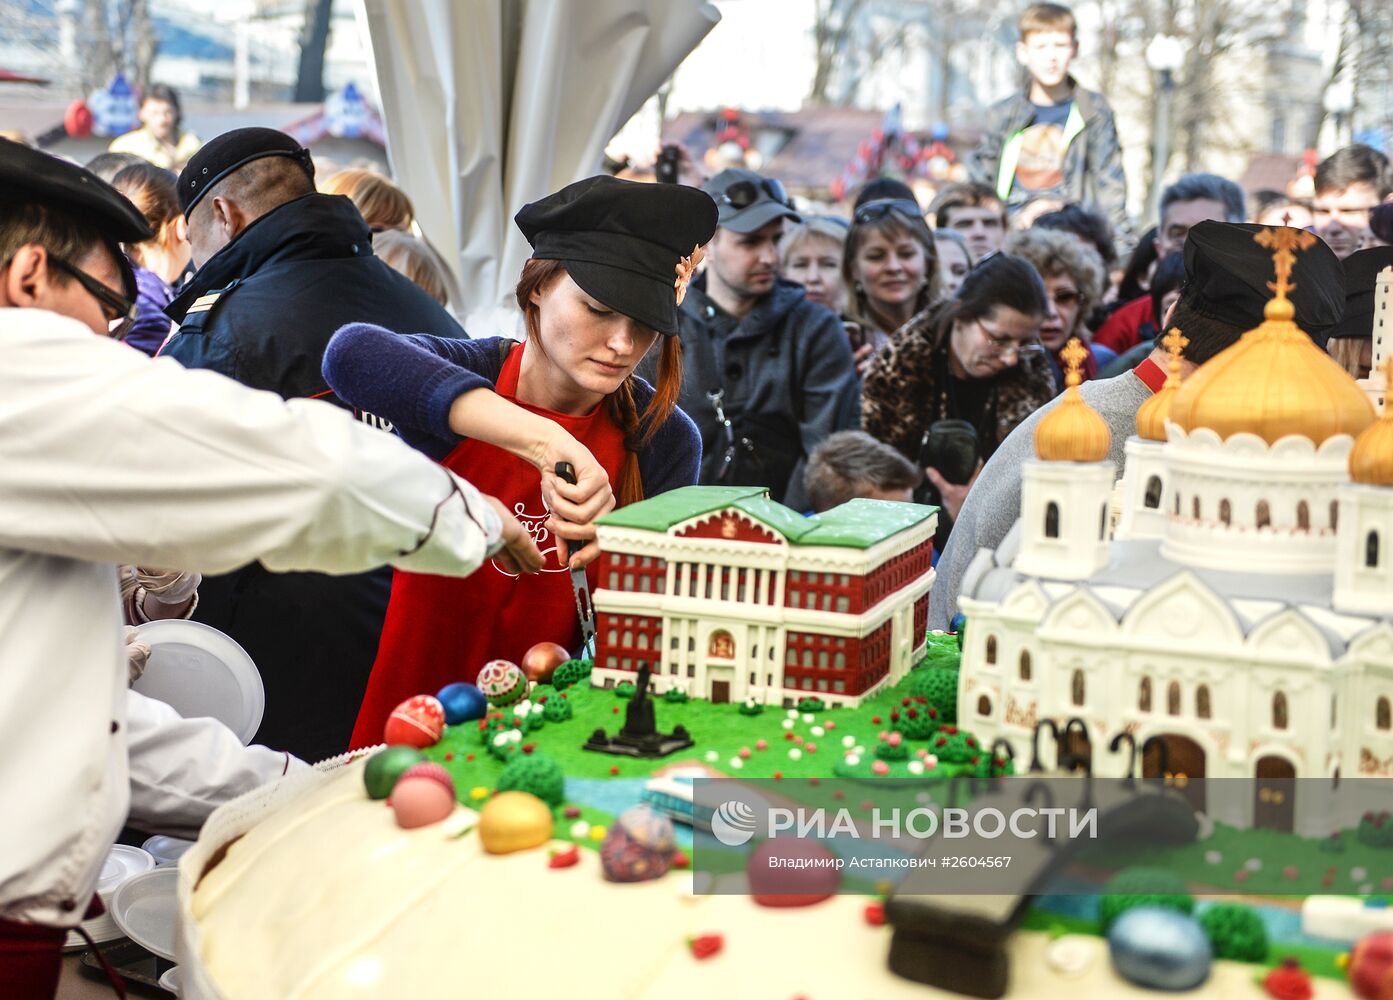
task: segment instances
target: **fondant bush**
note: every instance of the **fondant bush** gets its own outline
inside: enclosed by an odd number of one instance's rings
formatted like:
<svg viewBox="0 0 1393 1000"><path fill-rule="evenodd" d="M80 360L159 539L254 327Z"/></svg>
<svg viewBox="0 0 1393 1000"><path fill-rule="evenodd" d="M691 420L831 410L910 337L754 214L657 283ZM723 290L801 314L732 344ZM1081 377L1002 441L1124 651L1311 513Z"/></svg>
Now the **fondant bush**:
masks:
<svg viewBox="0 0 1393 1000"><path fill-rule="evenodd" d="M971 734L960 730L952 726L942 726L929 744L930 750L942 763L965 764L978 762L985 754L978 740Z"/></svg>
<svg viewBox="0 0 1393 1000"><path fill-rule="evenodd" d="M555 723L570 720L573 715L573 708L570 701L563 694L557 694L548 698L543 714L546 721Z"/></svg>
<svg viewBox="0 0 1393 1000"><path fill-rule="evenodd" d="M497 791L519 790L530 793L553 807L560 805L564 799L564 774L559 764L544 755L534 753L514 755L503 769L498 779Z"/></svg>
<svg viewBox="0 0 1393 1000"><path fill-rule="evenodd" d="M1168 870L1157 868L1136 867L1123 870L1107 882L1100 903L1100 917L1105 931L1122 913L1139 906L1159 906L1187 914L1192 913L1194 902L1182 878Z"/></svg>
<svg viewBox="0 0 1393 1000"><path fill-rule="evenodd" d="M1347 847L1343 831L1335 831L1330 836L1325 838L1320 841L1319 848L1322 852L1335 854L1344 853Z"/></svg>
<svg viewBox="0 0 1393 1000"><path fill-rule="evenodd" d="M928 740L937 733L939 726L938 711L928 704L927 697L921 696L902 699L900 706L890 712L891 728L902 733L905 738L912 740Z"/></svg>
<svg viewBox="0 0 1393 1000"><path fill-rule="evenodd" d="M741 715L748 716L756 716L764 712L765 706L761 703L756 701L752 698L748 698L740 705L738 710Z"/></svg>
<svg viewBox="0 0 1393 1000"><path fill-rule="evenodd" d="M591 660L573 659L566 661L559 665L553 675L552 683L556 690L560 691L577 684L590 677L592 666Z"/></svg>
<svg viewBox="0 0 1393 1000"><path fill-rule="evenodd" d="M665 702L676 704L684 703L690 700L689 695L678 687L673 687L664 692L663 698Z"/></svg>
<svg viewBox="0 0 1393 1000"><path fill-rule="evenodd" d="M884 739L879 739L875 748L875 755L878 759L886 761L903 761L909 758L909 749L901 734L897 732L889 732Z"/></svg>
<svg viewBox="0 0 1393 1000"><path fill-rule="evenodd" d="M1242 904L1223 903L1208 907L1198 919L1213 947L1215 957L1253 963L1262 962L1267 958L1269 947L1265 926L1252 908Z"/></svg>
<svg viewBox="0 0 1393 1000"><path fill-rule="evenodd" d="M622 681L615 685L614 693L617 697L623 699L632 698L636 692L636 685L632 682L626 681Z"/></svg>
<svg viewBox="0 0 1393 1000"><path fill-rule="evenodd" d="M974 773L980 777L1010 776L1016 773L1013 759L1005 756L993 758L988 753L984 753L980 756Z"/></svg>
<svg viewBox="0 0 1393 1000"><path fill-rule="evenodd" d="M956 724L958 677L957 671L939 667L929 667L912 673L911 693L917 697L924 697L928 705L936 710L939 724Z"/></svg>
<svg viewBox="0 0 1393 1000"><path fill-rule="evenodd" d="M1369 812L1362 817L1356 835L1359 842L1368 846L1378 848L1384 848L1393 847L1393 819L1387 811L1382 811L1377 813Z"/></svg>
<svg viewBox="0 0 1393 1000"><path fill-rule="evenodd" d="M798 699L797 706L798 711L811 713L823 711L825 706L821 699L814 697L806 697Z"/></svg>

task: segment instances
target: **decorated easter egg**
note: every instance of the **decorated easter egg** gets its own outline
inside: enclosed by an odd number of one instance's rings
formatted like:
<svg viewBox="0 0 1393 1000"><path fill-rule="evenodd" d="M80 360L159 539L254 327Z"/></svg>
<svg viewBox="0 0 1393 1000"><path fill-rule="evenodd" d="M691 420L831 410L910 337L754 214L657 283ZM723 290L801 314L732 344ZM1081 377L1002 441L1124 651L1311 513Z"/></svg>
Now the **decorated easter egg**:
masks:
<svg viewBox="0 0 1393 1000"><path fill-rule="evenodd" d="M526 676L518 666L509 660L492 660L482 667L477 678L477 684L489 703L497 707L507 707L523 699L528 690L529 684Z"/></svg>
<svg viewBox="0 0 1393 1000"><path fill-rule="evenodd" d="M1136 985L1151 989L1174 991L1191 990L1209 978L1212 955L1211 945L1199 923L1192 916L1161 907L1144 906L1127 910L1113 922L1108 932L1109 953L1115 971L1123 978Z"/></svg>
<svg viewBox="0 0 1393 1000"><path fill-rule="evenodd" d="M414 765L402 774L392 791L390 802L398 825L405 829L412 829L438 822L451 815L455 806L455 794L453 780L445 769L438 764L426 762Z"/></svg>
<svg viewBox="0 0 1393 1000"><path fill-rule="evenodd" d="M487 699L481 690L476 685L465 682L457 682L445 686L435 696L443 707L445 722L449 725L455 725L483 718L487 713Z"/></svg>
<svg viewBox="0 0 1393 1000"><path fill-rule="evenodd" d="M370 798L376 800L387 799L398 780L409 768L426 760L424 755L415 747L402 745L388 747L372 755L365 764L363 775L365 787Z"/></svg>
<svg viewBox="0 0 1393 1000"><path fill-rule="evenodd" d="M751 895L757 904L769 907L797 907L811 905L827 898L836 892L840 883L840 876L836 868L829 864L836 856L818 842L790 837L776 837L766 841L752 851L746 865L746 872ZM776 868L771 863L775 857L785 862Z"/></svg>
<svg viewBox="0 0 1393 1000"><path fill-rule="evenodd" d="M522 658L521 667L527 678L534 684L545 684L550 683L557 666L571 658L567 650L559 644L552 642L540 642L529 648Z"/></svg>
<svg viewBox="0 0 1393 1000"><path fill-rule="evenodd" d="M1393 1000L1393 931L1380 931L1368 935L1358 942L1351 953L1347 970L1351 988L1356 995L1364 1000Z"/></svg>
<svg viewBox="0 0 1393 1000"><path fill-rule="evenodd" d="M405 745L420 748L431 746L439 740L445 724L444 711L439 701L431 695L417 695L398 705L391 713L384 729L384 742L390 745Z"/></svg>
<svg viewBox="0 0 1393 1000"><path fill-rule="evenodd" d="M487 853L505 854L537 847L550 840L553 830L553 816L549 807L534 795L519 791L505 791L493 796L481 811L477 828L481 843Z"/></svg>
<svg viewBox="0 0 1393 1000"><path fill-rule="evenodd" d="M668 817L656 812L646 805L638 805L624 812L609 830L601 847L601 864L606 879L615 882L635 882L658 878L667 872L671 866L675 847L672 823Z"/></svg>

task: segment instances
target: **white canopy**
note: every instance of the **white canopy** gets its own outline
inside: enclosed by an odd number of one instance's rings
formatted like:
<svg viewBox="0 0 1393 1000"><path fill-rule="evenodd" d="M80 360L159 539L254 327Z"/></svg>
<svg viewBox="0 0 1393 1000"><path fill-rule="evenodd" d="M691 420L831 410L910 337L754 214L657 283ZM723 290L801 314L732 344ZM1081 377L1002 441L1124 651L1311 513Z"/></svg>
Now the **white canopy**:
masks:
<svg viewBox="0 0 1393 1000"><path fill-rule="evenodd" d="M462 284L465 326L475 337L517 332L517 317L511 291L530 248L510 220L522 205L599 170L606 142L659 87L720 18L712 5L697 0L361 0L386 125L389 159L397 182L410 194L423 233L456 268Z"/></svg>

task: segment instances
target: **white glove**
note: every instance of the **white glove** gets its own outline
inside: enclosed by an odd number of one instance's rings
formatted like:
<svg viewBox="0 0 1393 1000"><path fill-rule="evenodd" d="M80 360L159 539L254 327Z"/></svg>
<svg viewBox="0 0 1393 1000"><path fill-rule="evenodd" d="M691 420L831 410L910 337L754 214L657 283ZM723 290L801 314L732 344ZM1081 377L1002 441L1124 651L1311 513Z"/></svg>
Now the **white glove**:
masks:
<svg viewBox="0 0 1393 1000"><path fill-rule="evenodd" d="M125 646L129 678L128 682L131 686L138 681L143 674L151 654L151 646L140 639L137 628L130 626L123 626Z"/></svg>
<svg viewBox="0 0 1393 1000"><path fill-rule="evenodd" d="M151 600L167 606L181 606L189 602L195 594L201 581L201 574L195 572L183 573L176 571L163 571L137 567L135 571L137 583Z"/></svg>

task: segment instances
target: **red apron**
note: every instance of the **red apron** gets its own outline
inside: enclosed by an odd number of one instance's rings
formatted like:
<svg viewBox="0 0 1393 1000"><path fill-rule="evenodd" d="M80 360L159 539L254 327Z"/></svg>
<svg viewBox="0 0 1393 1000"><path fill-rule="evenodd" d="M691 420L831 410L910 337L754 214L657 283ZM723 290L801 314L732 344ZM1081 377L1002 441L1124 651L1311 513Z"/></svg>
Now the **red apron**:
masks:
<svg viewBox="0 0 1393 1000"><path fill-rule="evenodd" d="M491 560L467 578L396 572L379 647L351 743L353 749L380 743L387 717L400 702L419 694L433 694L451 681L474 681L482 665L498 657L519 663L527 649L540 641L554 641L578 655L580 629L566 561L565 541L554 537L544 524L548 514L541 495L539 474L530 464L494 446L466 439L441 464L473 483L481 492L497 497L532 534L546 561L540 574L515 578ZM498 394L561 425L590 450L615 485L625 455L623 435L605 411L603 403L584 416L568 416L521 403L515 397L524 344L511 350L495 386ZM597 586L596 563L589 567L591 588Z"/></svg>

